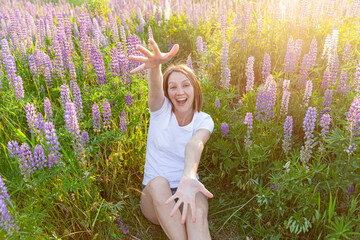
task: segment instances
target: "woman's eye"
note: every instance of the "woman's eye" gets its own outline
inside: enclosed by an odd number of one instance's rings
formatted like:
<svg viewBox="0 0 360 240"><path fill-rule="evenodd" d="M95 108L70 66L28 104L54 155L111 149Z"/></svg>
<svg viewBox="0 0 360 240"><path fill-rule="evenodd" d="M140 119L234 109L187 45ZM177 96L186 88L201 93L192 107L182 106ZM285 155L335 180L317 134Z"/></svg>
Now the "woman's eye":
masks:
<svg viewBox="0 0 360 240"><path fill-rule="evenodd" d="M170 89L175 89L177 87L170 87Z"/></svg>

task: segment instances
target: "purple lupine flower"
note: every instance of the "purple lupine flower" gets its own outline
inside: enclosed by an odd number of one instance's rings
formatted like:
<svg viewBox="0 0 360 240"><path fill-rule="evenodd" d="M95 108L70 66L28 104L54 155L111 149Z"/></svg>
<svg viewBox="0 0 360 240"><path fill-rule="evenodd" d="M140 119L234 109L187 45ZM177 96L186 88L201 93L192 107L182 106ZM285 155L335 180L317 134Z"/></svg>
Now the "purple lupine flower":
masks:
<svg viewBox="0 0 360 240"><path fill-rule="evenodd" d="M197 45L197 50L201 57L204 53L203 42L203 41L201 36L198 36L197 38L196 47Z"/></svg>
<svg viewBox="0 0 360 240"><path fill-rule="evenodd" d="M215 108L220 108L221 106L220 101L221 100L217 98L215 101Z"/></svg>
<svg viewBox="0 0 360 240"><path fill-rule="evenodd" d="M46 122L45 123L45 130L44 128L45 136L46 141L47 139L46 145L50 147L48 149L50 152L48 156L48 168L51 169L52 169L53 166L61 162L61 154L59 153L60 149L61 151L60 144L57 137L56 130L52 122L48 121Z"/></svg>
<svg viewBox="0 0 360 240"><path fill-rule="evenodd" d="M70 76L72 81L76 82L76 78L77 78L75 66L73 61L70 61L69 64L69 68Z"/></svg>
<svg viewBox="0 0 360 240"><path fill-rule="evenodd" d="M330 107L332 99L332 90L330 89L326 89L323 101L322 106L329 107Z"/></svg>
<svg viewBox="0 0 360 240"><path fill-rule="evenodd" d="M310 55L309 54L305 54L303 57L303 59L300 70L300 74L299 79L298 81L300 86L303 86L303 83L304 85L308 77L311 64L312 59Z"/></svg>
<svg viewBox="0 0 360 240"><path fill-rule="evenodd" d="M43 115L39 112L36 117L36 120L34 124L35 127L37 132L42 135L44 130L44 124L45 124ZM40 136L38 136L39 141L40 140Z"/></svg>
<svg viewBox="0 0 360 240"><path fill-rule="evenodd" d="M330 69L331 75L330 79L330 83L331 85L335 85L337 78L339 67L339 59L337 55L333 56L332 56L331 60Z"/></svg>
<svg viewBox="0 0 360 240"><path fill-rule="evenodd" d="M65 110L66 103L71 101L70 96L70 91L68 85L64 84L62 85L61 86L61 93L60 91L61 95L62 105Z"/></svg>
<svg viewBox="0 0 360 240"><path fill-rule="evenodd" d="M128 227L124 224L123 223L121 218L118 218L117 221L121 230L122 230L123 234L128 234L129 232L129 231Z"/></svg>
<svg viewBox="0 0 360 240"><path fill-rule="evenodd" d="M14 83L16 76L16 68L15 59L12 55L8 55L5 59L5 66L9 82L12 87L14 87Z"/></svg>
<svg viewBox="0 0 360 240"><path fill-rule="evenodd" d="M4 60L5 61L8 55L11 55L10 49L7 41L5 37L4 40L3 38L0 42L2 51L2 60Z"/></svg>
<svg viewBox="0 0 360 240"><path fill-rule="evenodd" d="M7 199L11 204L10 196L7 191L7 187L6 187L4 182L0 174L0 198Z"/></svg>
<svg viewBox="0 0 360 240"><path fill-rule="evenodd" d="M110 129L111 121L111 109L110 104L107 99L104 99L103 104L103 125L105 129Z"/></svg>
<svg viewBox="0 0 360 240"><path fill-rule="evenodd" d="M65 108L64 117L67 128L67 132L68 131L70 135L75 137L79 136L80 132L78 124L78 121L76 113L76 108L74 103L69 101L65 104Z"/></svg>
<svg viewBox="0 0 360 240"><path fill-rule="evenodd" d="M15 222L11 217L9 213L7 208L8 204L12 204L12 202L9 195L7 191L7 187L6 187L1 175L0 176L0 227L4 227L5 231L7 231L9 235L13 235L11 234L19 229Z"/></svg>
<svg viewBox="0 0 360 240"><path fill-rule="evenodd" d="M116 75L114 76L119 76L120 74L120 65L118 59L119 61L117 50L114 46L114 48L112 48L111 53L111 68L112 72Z"/></svg>
<svg viewBox="0 0 360 240"><path fill-rule="evenodd" d="M275 82L273 79L272 75L269 75L266 81L265 85L259 88L258 93L256 105L256 119L259 120L269 120L274 117L274 110L276 98L277 87Z"/></svg>
<svg viewBox="0 0 360 240"><path fill-rule="evenodd" d="M346 44L345 47L342 58L342 61L346 62L347 61L348 61L350 54L350 46L351 48L350 44Z"/></svg>
<svg viewBox="0 0 360 240"><path fill-rule="evenodd" d="M21 174L27 179L33 171L34 169L35 164L32 151L27 143L23 143L20 147L19 154L18 153L19 159L19 166Z"/></svg>
<svg viewBox="0 0 360 240"><path fill-rule="evenodd" d="M193 70L192 62L190 54L187 59L186 64L189 68Z"/></svg>
<svg viewBox="0 0 360 240"><path fill-rule="evenodd" d="M322 59L326 58L328 55L330 51L331 45L331 34L328 34L326 38L325 39L323 51L321 58Z"/></svg>
<svg viewBox="0 0 360 240"><path fill-rule="evenodd" d="M120 28L120 35L123 46L127 46L127 40L125 31L124 26L121 25Z"/></svg>
<svg viewBox="0 0 360 240"><path fill-rule="evenodd" d="M286 90L284 91L283 92L282 100L281 104L281 108L280 113L284 115L287 115L289 102L290 96L291 95L290 91Z"/></svg>
<svg viewBox="0 0 360 240"><path fill-rule="evenodd" d="M294 41L292 37L290 37L289 41L288 39L287 50L284 61L285 62L285 66L284 71L285 73L289 73L293 71L295 56L295 50Z"/></svg>
<svg viewBox="0 0 360 240"><path fill-rule="evenodd" d="M81 135L81 144L86 148L88 146L89 142L89 136L88 132L84 130Z"/></svg>
<svg viewBox="0 0 360 240"><path fill-rule="evenodd" d="M101 128L101 116L100 114L99 107L96 102L92 106L93 122L94 132L100 132Z"/></svg>
<svg viewBox="0 0 360 240"><path fill-rule="evenodd" d="M253 68L254 64L254 57L252 56L248 58L246 69L247 82L246 87L246 92L248 92L253 91L254 83L254 72Z"/></svg>
<svg viewBox="0 0 360 240"><path fill-rule="evenodd" d="M221 83L222 87L228 90L230 89L230 78L227 76L227 72L231 72L226 69L230 69L228 67L228 45L225 40L223 43L223 44L221 56Z"/></svg>
<svg viewBox="0 0 360 240"><path fill-rule="evenodd" d="M52 88L53 84L52 86L52 78L50 68L46 67L45 66L45 71L44 75L46 84L48 88Z"/></svg>
<svg viewBox="0 0 360 240"><path fill-rule="evenodd" d="M247 112L245 117L244 124L247 125L247 134L244 141L246 151L250 151L252 149L251 144L252 144L251 135L252 130L253 126L253 114L251 112Z"/></svg>
<svg viewBox="0 0 360 240"><path fill-rule="evenodd" d="M227 135L229 132L229 125L225 122L224 121L221 125L221 129L223 134L223 136L227 136Z"/></svg>
<svg viewBox="0 0 360 240"><path fill-rule="evenodd" d="M356 135L354 136L358 136L359 125L360 121L360 99L359 97L355 97L350 107L347 117L347 127L346 127L350 132L351 136Z"/></svg>
<svg viewBox="0 0 360 240"><path fill-rule="evenodd" d="M325 72L324 73L322 82L321 86L324 88L328 88L330 85L332 80L331 71L330 72L329 68L326 68Z"/></svg>
<svg viewBox="0 0 360 240"><path fill-rule="evenodd" d="M127 116L125 111L123 111L121 112L120 123L120 129L122 132L126 132L127 130Z"/></svg>
<svg viewBox="0 0 360 240"><path fill-rule="evenodd" d="M30 131L33 136L35 132L32 130L36 129L36 127L35 125L37 121L37 116L34 104L27 103L26 107L25 105L25 110L27 121L29 128Z"/></svg>
<svg viewBox="0 0 360 240"><path fill-rule="evenodd" d="M306 86L303 99L304 105L306 107L308 106L310 98L312 94L313 84L311 80L309 80L306 82Z"/></svg>
<svg viewBox="0 0 360 240"><path fill-rule="evenodd" d="M33 154L34 156L34 161L35 167L34 165L34 170L39 169L46 168L47 166L47 162L44 151L43 147L40 145L36 145L34 148Z"/></svg>
<svg viewBox="0 0 360 240"><path fill-rule="evenodd" d="M349 195L353 195L354 193L354 187L355 186L351 185L347 187L346 188L348 192L346 193Z"/></svg>
<svg viewBox="0 0 360 240"><path fill-rule="evenodd" d="M355 76L353 80L355 92L358 94L360 93L360 60L359 62L356 69Z"/></svg>
<svg viewBox="0 0 360 240"><path fill-rule="evenodd" d="M150 39L154 39L152 29L150 25L148 28L148 38Z"/></svg>
<svg viewBox="0 0 360 240"><path fill-rule="evenodd" d="M341 71L340 75L339 84L337 86L337 92L339 92L343 94L348 94L350 91L350 86L347 82L347 72L345 71Z"/></svg>
<svg viewBox="0 0 360 240"><path fill-rule="evenodd" d="M327 134L329 131L329 126L331 121L331 117L330 115L326 113L327 114L323 114L321 117L320 125L322 128L320 135L324 140L326 138Z"/></svg>
<svg viewBox="0 0 360 240"><path fill-rule="evenodd" d="M309 68L310 68L314 67L317 56L317 42L315 38L314 37L310 45L309 52L308 54L310 59L309 64Z"/></svg>
<svg viewBox="0 0 360 240"><path fill-rule="evenodd" d="M35 59L33 55L28 55L28 58L29 68L32 74L32 75L36 77L38 74L37 68L36 66Z"/></svg>
<svg viewBox="0 0 360 240"><path fill-rule="evenodd" d="M112 36L112 41L116 43L119 43L119 32L117 22L115 21L112 27L112 33L111 38Z"/></svg>
<svg viewBox="0 0 360 240"><path fill-rule="evenodd" d="M294 54L293 67L294 69L297 68L299 63L301 54L302 46L302 41L301 39L297 39L295 43L294 50Z"/></svg>
<svg viewBox="0 0 360 240"><path fill-rule="evenodd" d="M51 120L53 117L52 109L50 100L46 97L44 100L44 109L46 120Z"/></svg>
<svg viewBox="0 0 360 240"><path fill-rule="evenodd" d="M128 92L126 96L125 97L125 101L127 106L134 104L133 103L133 99L132 95Z"/></svg>
<svg viewBox="0 0 360 240"><path fill-rule="evenodd" d="M77 83L75 82L72 83L73 87L73 89L72 87L74 102L75 106L77 115L80 120L83 116L83 112L82 97L80 89Z"/></svg>
<svg viewBox="0 0 360 240"><path fill-rule="evenodd" d="M19 100L20 99L24 98L24 91L22 78L20 76L16 76L14 82L13 81L15 93L15 99Z"/></svg>
<svg viewBox="0 0 360 240"><path fill-rule="evenodd" d="M20 147L17 141L9 141L7 145L9 150L10 156L11 158L15 158L19 152L19 149Z"/></svg>
<svg viewBox="0 0 360 240"><path fill-rule="evenodd" d="M263 61L262 72L262 81L265 82L267 78L270 74L271 68L271 59L269 54L265 53Z"/></svg>
<svg viewBox="0 0 360 240"><path fill-rule="evenodd" d="M309 107L306 113L303 124L303 128L305 133L305 144L306 145L302 146L301 151L300 158L303 164L305 164L310 160L312 152L313 142L313 137L314 137L313 133L317 116L317 112L316 108L312 107Z"/></svg>
<svg viewBox="0 0 360 240"><path fill-rule="evenodd" d="M284 137L282 147L284 152L287 154L291 148L291 140L293 128L293 120L292 116L287 116L285 120L284 127Z"/></svg>

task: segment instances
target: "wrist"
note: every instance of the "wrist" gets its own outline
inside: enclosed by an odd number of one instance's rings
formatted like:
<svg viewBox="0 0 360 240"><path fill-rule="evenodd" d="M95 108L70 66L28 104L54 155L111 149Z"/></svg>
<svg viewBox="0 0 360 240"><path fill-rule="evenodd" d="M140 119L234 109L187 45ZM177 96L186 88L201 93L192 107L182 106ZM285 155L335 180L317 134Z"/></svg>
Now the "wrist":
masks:
<svg viewBox="0 0 360 240"><path fill-rule="evenodd" d="M182 177L185 178L197 179L196 178L196 174L187 173L187 174L184 173Z"/></svg>

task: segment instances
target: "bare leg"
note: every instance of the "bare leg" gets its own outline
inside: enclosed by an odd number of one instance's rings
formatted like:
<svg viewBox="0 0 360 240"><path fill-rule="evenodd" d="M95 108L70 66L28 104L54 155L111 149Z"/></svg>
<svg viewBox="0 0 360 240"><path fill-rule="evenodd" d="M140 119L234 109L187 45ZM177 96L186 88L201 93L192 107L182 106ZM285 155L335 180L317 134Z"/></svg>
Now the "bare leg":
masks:
<svg viewBox="0 0 360 240"><path fill-rule="evenodd" d="M168 181L162 177L156 177L149 182L144 189L141 198L141 209L145 217L149 220L155 224L160 224L163 229L165 233L171 240L176 239L182 240L187 239L186 228L181 222L181 214L179 210L177 210L174 216L170 218L170 213L175 204L175 202L170 203L166 206L165 201L172 195Z"/></svg>
<svg viewBox="0 0 360 240"><path fill-rule="evenodd" d="M195 224L192 220L191 210L187 212L186 223L187 232L188 238L190 240L196 239L206 240L211 239L208 223L208 201L206 197L200 192L199 191L196 195L196 201L195 199L196 207L196 220Z"/></svg>

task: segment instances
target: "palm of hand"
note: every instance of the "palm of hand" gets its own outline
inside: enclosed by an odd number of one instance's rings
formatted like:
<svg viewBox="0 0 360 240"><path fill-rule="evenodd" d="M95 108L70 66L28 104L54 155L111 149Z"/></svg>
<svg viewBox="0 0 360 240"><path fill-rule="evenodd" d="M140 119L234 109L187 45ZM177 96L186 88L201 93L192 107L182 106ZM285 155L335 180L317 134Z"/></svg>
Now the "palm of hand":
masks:
<svg viewBox="0 0 360 240"><path fill-rule="evenodd" d="M167 62L173 58L176 54L178 52L179 46L178 44L175 44L170 51L171 52L166 53L162 53L159 49L157 44L156 43L153 39L149 39L150 46L152 47L153 53L152 53L147 49L141 45L137 45L136 48L145 56L129 56L129 59L135 61L141 62L144 64L142 64L131 71L132 74L139 72L143 70L155 68L159 66L159 65Z"/></svg>
<svg viewBox="0 0 360 240"><path fill-rule="evenodd" d="M188 205L190 205L192 216L192 221L195 222L196 220L195 210L196 210L195 198L197 193L201 192L206 196L210 198L214 197L213 196L204 186L204 185L195 178L186 177L184 176L181 180L179 184L178 188L175 194L166 201L166 204L177 198L179 199L173 208L169 216L173 216L178 208L183 202L183 209L181 221L183 225L185 222L186 217L187 213Z"/></svg>

